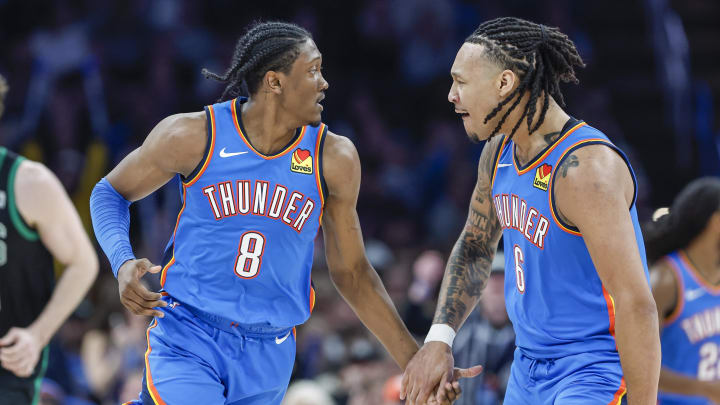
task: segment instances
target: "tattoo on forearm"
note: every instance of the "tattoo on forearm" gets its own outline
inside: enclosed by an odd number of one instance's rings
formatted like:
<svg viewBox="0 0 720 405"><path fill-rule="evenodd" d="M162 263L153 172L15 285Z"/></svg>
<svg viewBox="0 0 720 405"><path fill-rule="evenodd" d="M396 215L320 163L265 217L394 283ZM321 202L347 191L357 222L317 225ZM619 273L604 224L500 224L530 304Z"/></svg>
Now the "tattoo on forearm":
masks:
<svg viewBox="0 0 720 405"><path fill-rule="evenodd" d="M468 220L462 233L455 245L448 261L438 308L434 321L436 323L446 323L456 328L460 326L468 309L468 304L473 305L477 302L489 276L497 241L496 237L501 230L497 220L492 214L491 202L485 198L477 197L490 195L490 187L477 185L475 200L471 204ZM479 207L476 202L484 206ZM478 211L482 208L484 212Z"/></svg>
<svg viewBox="0 0 720 405"><path fill-rule="evenodd" d="M567 173L569 169L579 166L579 161L577 157L573 154L572 154L566 158L563 162L559 168L560 171L564 179L567 175Z"/></svg>

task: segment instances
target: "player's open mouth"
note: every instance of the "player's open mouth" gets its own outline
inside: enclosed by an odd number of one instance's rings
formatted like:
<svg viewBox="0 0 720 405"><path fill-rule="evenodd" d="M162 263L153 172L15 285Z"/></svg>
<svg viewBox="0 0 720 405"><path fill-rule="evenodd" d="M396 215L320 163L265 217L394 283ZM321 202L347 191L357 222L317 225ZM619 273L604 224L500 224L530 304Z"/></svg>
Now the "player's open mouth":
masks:
<svg viewBox="0 0 720 405"><path fill-rule="evenodd" d="M317 99L316 103L318 107L319 107L321 111L323 110L323 106L320 104L324 99L325 98L324 94Z"/></svg>
<svg viewBox="0 0 720 405"><path fill-rule="evenodd" d="M469 113L463 111L455 110L456 113L460 114L461 118L464 119L468 117L469 117Z"/></svg>

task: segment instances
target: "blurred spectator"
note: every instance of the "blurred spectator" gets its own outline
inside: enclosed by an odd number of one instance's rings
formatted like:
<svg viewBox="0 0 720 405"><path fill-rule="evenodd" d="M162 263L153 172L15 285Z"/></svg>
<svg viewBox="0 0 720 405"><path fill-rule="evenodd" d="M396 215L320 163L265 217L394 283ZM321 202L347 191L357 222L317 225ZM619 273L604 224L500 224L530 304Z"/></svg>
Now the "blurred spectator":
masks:
<svg viewBox="0 0 720 405"><path fill-rule="evenodd" d="M290 385L282 402L282 405L335 405L335 403L330 396L318 383L307 380L298 380Z"/></svg>

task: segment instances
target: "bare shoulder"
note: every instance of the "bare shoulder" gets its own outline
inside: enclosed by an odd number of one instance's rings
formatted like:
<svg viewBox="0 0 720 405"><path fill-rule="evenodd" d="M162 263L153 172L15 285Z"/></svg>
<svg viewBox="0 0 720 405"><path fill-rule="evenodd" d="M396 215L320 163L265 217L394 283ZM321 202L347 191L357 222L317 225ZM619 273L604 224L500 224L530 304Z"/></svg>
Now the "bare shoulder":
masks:
<svg viewBox="0 0 720 405"><path fill-rule="evenodd" d="M661 295L669 293L674 293L677 289L678 284L675 273L671 267L671 265L668 260L660 259L651 267L650 272L651 284L654 294L657 293Z"/></svg>
<svg viewBox="0 0 720 405"><path fill-rule="evenodd" d="M328 185L329 191L331 195L336 194L340 190L359 187L360 175L360 162L356 147L351 140L346 137L328 131L323 150L323 175Z"/></svg>
<svg viewBox="0 0 720 405"><path fill-rule="evenodd" d="M355 146L349 138L327 131L323 153L324 164L328 167L332 165L337 165L341 167L344 165L351 164L355 160L359 160L358 154Z"/></svg>
<svg viewBox="0 0 720 405"><path fill-rule="evenodd" d="M494 169L495 158L503 140L504 136L495 136L487 141L482 150L478 165L478 179L485 179L489 181Z"/></svg>
<svg viewBox="0 0 720 405"><path fill-rule="evenodd" d="M41 163L29 160L23 160L19 166L16 174L14 188L18 210L25 221L34 227L40 217L47 213L63 208L64 206L63 202L67 199L67 195L63 186L57 177L51 170Z"/></svg>
<svg viewBox="0 0 720 405"><path fill-rule="evenodd" d="M156 158L167 165L166 169L188 175L202 159L208 139L207 119L204 111L198 112L175 114L167 117L158 123L148 136L143 146L143 153L149 158Z"/></svg>
<svg viewBox="0 0 720 405"><path fill-rule="evenodd" d="M52 191L58 188L63 189L58 179L51 170L41 163L25 159L20 164L17 170L15 181L16 191L22 189L23 192L36 191L41 195L43 189L48 189Z"/></svg>
<svg viewBox="0 0 720 405"><path fill-rule="evenodd" d="M560 195L572 195L574 200L583 200L594 199L599 196L608 196L622 193L629 204L634 193L634 186L627 163L616 151L607 146L596 144L583 147L574 151L567 155L556 169L554 186L556 198L560 198Z"/></svg>
<svg viewBox="0 0 720 405"><path fill-rule="evenodd" d="M207 119L204 112L194 112L190 113L184 113L171 115L160 121L152 131L148 138L152 137L167 143L172 143L176 142L197 144L200 143L204 144L207 134Z"/></svg>

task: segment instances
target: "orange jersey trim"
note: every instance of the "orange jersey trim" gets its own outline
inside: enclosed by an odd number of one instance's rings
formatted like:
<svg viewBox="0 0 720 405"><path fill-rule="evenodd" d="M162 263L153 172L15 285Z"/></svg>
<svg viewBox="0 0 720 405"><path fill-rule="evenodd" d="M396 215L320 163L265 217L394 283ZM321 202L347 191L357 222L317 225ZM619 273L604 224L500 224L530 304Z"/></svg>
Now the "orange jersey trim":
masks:
<svg viewBox="0 0 720 405"><path fill-rule="evenodd" d="M194 177L184 184L184 186L190 187L200 178L209 165L213 155L215 143L216 135L216 127L214 114L214 110L212 106L208 106L208 110L210 111L211 128L210 141L211 142L208 154L205 158L205 160L200 170Z"/></svg>
<svg viewBox="0 0 720 405"><path fill-rule="evenodd" d="M505 146L508 140L508 137L504 137L503 141L502 141L499 149L497 152L497 156L494 163L492 176L491 185L491 192L492 194L492 189L494 186L494 182L496 178L497 174L497 170L499 162L500 159Z"/></svg>
<svg viewBox="0 0 720 405"><path fill-rule="evenodd" d="M555 167L550 178L547 191L550 210L552 215L551 215L556 225L562 230L570 234L577 236L581 236L583 235L579 232L568 228L560 222L554 208L552 195L553 197L552 187L554 183L554 180L558 167ZM579 141L566 148L564 152L560 156L556 162L561 162L567 153L574 148L585 143L592 142L603 142L607 144L611 144L607 140L600 138L592 138ZM566 135L578 128L582 123L576 126L567 133Z"/></svg>
<svg viewBox="0 0 720 405"><path fill-rule="evenodd" d="M625 378L624 380L624 376L621 380L621 384L619 388L614 395L614 396L612 400L608 405L620 405L623 397L625 396L627 392Z"/></svg>
<svg viewBox="0 0 720 405"><path fill-rule="evenodd" d="M183 186L183 203L176 220L176 223L173 234L173 251L171 259L167 263L162 270L160 280L161 287L164 287L167 275L167 272L171 266L175 263L175 259L174 254L176 234L179 226L179 222L182 215L186 206L187 188L188 186Z"/></svg>
<svg viewBox="0 0 720 405"><path fill-rule="evenodd" d="M707 281L702 275L695 267L689 259L684 251L680 250L678 255L681 260L690 271L689 272L691 276L694 280L711 294L716 295L720 294L720 285L716 286Z"/></svg>
<svg viewBox="0 0 720 405"><path fill-rule="evenodd" d="M310 291L309 304L310 312L311 314L313 310L315 305L316 298L316 294L314 289L311 285Z"/></svg>
<svg viewBox="0 0 720 405"><path fill-rule="evenodd" d="M151 352L151 346L149 340L149 336L150 330L157 326L157 319L154 319L153 324L147 329L146 334L148 346L145 355L146 379L146 384L149 392L152 398L156 405L166 405L166 404L159 395L157 390L152 381L151 372L149 362L149 355Z"/></svg>
<svg viewBox="0 0 720 405"><path fill-rule="evenodd" d="M316 142L315 153L315 174L316 182L321 202L321 210L319 216L319 222L321 225L325 202L325 198L322 187L321 180L320 164L319 164L322 151L320 149L321 142L326 126L323 122L318 130L318 134Z"/></svg>
<svg viewBox="0 0 720 405"><path fill-rule="evenodd" d="M675 322L679 317L681 315L684 308L684 283L681 269L676 265L672 259L666 257L664 260L668 262L674 274L676 279L677 295L677 301L675 307L671 313L664 319L664 323L663 327L666 327Z"/></svg>
<svg viewBox="0 0 720 405"><path fill-rule="evenodd" d="M277 158L282 156L286 154L297 146L301 141L307 129L307 126L303 126L301 132L295 141L290 145L276 154L268 156L265 155L256 150L249 141L241 129L239 125L238 115L236 107L236 100L231 101L231 108L233 117L233 121L236 129L241 138L246 145L259 156L265 160L269 160Z"/></svg>
<svg viewBox="0 0 720 405"><path fill-rule="evenodd" d="M603 285L602 289L605 300L607 305L609 317L609 331L611 336L615 337L615 307L613 298L605 288Z"/></svg>
<svg viewBox="0 0 720 405"><path fill-rule="evenodd" d="M565 139L572 133L579 128L587 124L584 122L580 122L573 127L569 130L562 136L555 141L555 143L539 156L533 160L529 166L524 169L520 170L517 165L515 157L515 150L512 151L512 156L513 164L518 175L522 175L528 172L533 169L539 164Z"/></svg>

